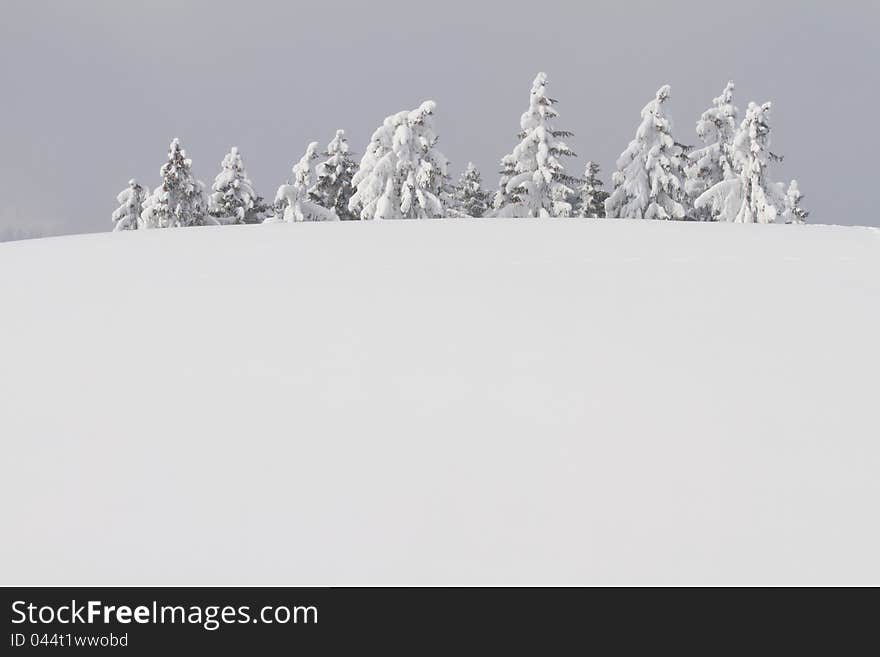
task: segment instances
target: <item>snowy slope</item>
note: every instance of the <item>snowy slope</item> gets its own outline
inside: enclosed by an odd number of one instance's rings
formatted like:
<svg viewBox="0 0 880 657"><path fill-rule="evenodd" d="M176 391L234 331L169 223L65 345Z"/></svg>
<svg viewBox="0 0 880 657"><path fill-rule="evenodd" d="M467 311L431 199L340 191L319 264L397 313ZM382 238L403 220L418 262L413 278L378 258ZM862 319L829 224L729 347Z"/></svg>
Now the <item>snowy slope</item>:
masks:
<svg viewBox="0 0 880 657"><path fill-rule="evenodd" d="M880 376L880 231L866 228L721 225L626 221L465 220L247 226L91 235L0 244L2 461L0 476L0 583L250 583L257 584L578 583L880 583L878 380Z"/></svg>

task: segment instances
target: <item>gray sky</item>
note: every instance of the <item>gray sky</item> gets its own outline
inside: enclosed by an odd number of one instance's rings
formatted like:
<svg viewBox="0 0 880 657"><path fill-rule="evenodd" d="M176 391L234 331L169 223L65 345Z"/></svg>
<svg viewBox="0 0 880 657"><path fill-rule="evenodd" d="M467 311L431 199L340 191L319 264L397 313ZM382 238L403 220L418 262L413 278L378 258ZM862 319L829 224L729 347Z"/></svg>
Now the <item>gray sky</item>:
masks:
<svg viewBox="0 0 880 657"><path fill-rule="evenodd" d="M707 1L524 2L505 0L423 3L382 0L306 4L292 1L231 3L154 0L150 2L3 0L0 24L0 137L6 155L0 159L0 236L108 231L116 195L133 176L152 188L172 137L179 136L193 161L196 175L210 185L229 146L238 145L259 194L272 196L311 139L325 144L342 127L358 155L383 117L432 97L438 104L436 126L455 178L470 159L482 170L487 187L496 186L498 159L512 148L534 74L546 70L560 113L559 127L577 133L571 142L579 157L569 168L579 174L587 158L599 161L607 186L614 161L635 133L639 111L662 83L672 84L671 113L679 142L694 143L694 122L730 78L737 82L737 103L743 112L749 100L773 100L773 149L787 158L773 173L778 181L798 178L813 222L880 225L873 203L879 140L873 115L880 103L877 75L880 2L774 2L743 0L721 4Z"/></svg>

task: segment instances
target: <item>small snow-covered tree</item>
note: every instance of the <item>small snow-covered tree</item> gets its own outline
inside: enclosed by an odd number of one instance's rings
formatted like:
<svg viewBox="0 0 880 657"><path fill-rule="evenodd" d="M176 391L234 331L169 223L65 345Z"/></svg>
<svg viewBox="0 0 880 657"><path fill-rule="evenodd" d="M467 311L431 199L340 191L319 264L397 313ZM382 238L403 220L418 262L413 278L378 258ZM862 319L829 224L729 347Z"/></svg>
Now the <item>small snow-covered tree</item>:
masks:
<svg viewBox="0 0 880 657"><path fill-rule="evenodd" d="M264 223L315 221L335 221L339 219L334 212L323 207L313 200L309 193L313 183L313 171L314 161L318 159L318 142L311 142L303 156L293 168L292 172L293 176L291 184L283 184L278 188L275 198L275 216L268 219Z"/></svg>
<svg viewBox="0 0 880 657"><path fill-rule="evenodd" d="M685 185L686 192L691 199L695 199L717 183L735 176L733 162L734 142L738 123L737 118L739 110L733 103L734 83L730 80L720 96L713 99L713 106L703 113L696 126L697 135L706 146L693 150L688 156L689 163L686 168L687 179ZM695 218L702 220L715 220L708 208L695 209Z"/></svg>
<svg viewBox="0 0 880 657"><path fill-rule="evenodd" d="M769 151L770 135L769 115L771 106L769 102L762 105L750 103L746 115L734 140L733 164L735 177L719 182L695 199L695 208L700 209L706 208L720 221L743 223L774 223L786 206L786 196L782 185L771 182L768 171L770 163L778 158Z"/></svg>
<svg viewBox="0 0 880 657"><path fill-rule="evenodd" d="M256 194L244 168L241 156L237 147L233 147L230 151L222 160L221 169L212 186L213 193L209 196L208 203L209 214L224 223L242 224L247 223L258 223L260 208L258 204L262 205Z"/></svg>
<svg viewBox="0 0 880 657"><path fill-rule="evenodd" d="M382 219L414 219L443 217L445 211L441 199L447 179L448 160L436 147L438 139L433 127L433 117L436 107L434 101L426 101L415 110L403 111L388 117L374 133L352 181L355 191L349 202L349 209L363 220Z"/></svg>
<svg viewBox="0 0 880 657"><path fill-rule="evenodd" d="M671 120L667 117L663 106L670 96L671 86L665 85L657 91L654 99L645 106L641 113L642 120L635 137L617 161L617 169L612 178L614 189L605 202L606 216L615 218L658 219L683 219L686 213L682 193L684 174L682 163L682 148L673 140Z"/></svg>
<svg viewBox="0 0 880 657"><path fill-rule="evenodd" d="M498 188L493 197L493 216L497 216L502 209L520 202L520 199L515 188L508 191L508 184L515 173L515 161L511 153L503 156L500 162L500 176Z"/></svg>
<svg viewBox="0 0 880 657"><path fill-rule="evenodd" d="M457 185L454 186L452 193L452 210L448 213L463 217L482 218L490 208L491 194L482 188L481 174L470 161L464 173L463 172Z"/></svg>
<svg viewBox="0 0 880 657"><path fill-rule="evenodd" d="M331 140L323 154L327 159L315 167L315 182L309 191L311 198L317 203L326 209L333 211L341 220L354 220L359 218L348 210L348 203L353 193L351 181L357 169L357 165L351 158L349 147L344 131L340 129L336 131L335 137Z"/></svg>
<svg viewBox="0 0 880 657"><path fill-rule="evenodd" d="M546 73L539 73L534 80L530 93L529 109L523 114L520 121L521 131L518 135L520 142L511 153L502 159L502 175L499 193L494 200L498 216L519 217L571 217L572 209L570 200L574 193L572 186L581 181L566 173L561 158L576 155L561 139L572 135L572 133L554 128L554 120L558 115L553 106L558 102L546 95L547 77Z"/></svg>
<svg viewBox="0 0 880 657"><path fill-rule="evenodd" d="M175 138L170 145L168 160L161 168L162 184L148 197L141 215L141 228L152 228L182 227L203 225L207 218L206 210L207 204L203 183L193 177L191 160L186 157L186 152L181 148L179 140Z"/></svg>
<svg viewBox="0 0 880 657"><path fill-rule="evenodd" d="M594 218L600 218L605 216L605 207L604 203L609 194L602 189L603 183L598 175L600 168L598 164L591 161L586 164L583 183L578 189L578 199L576 209L576 216Z"/></svg>
<svg viewBox="0 0 880 657"><path fill-rule="evenodd" d="M804 224L810 212L804 210L801 206L801 202L804 197L800 192L797 180L792 180L786 194L786 206L783 215L783 220L788 223Z"/></svg>
<svg viewBox="0 0 880 657"><path fill-rule="evenodd" d="M112 213L112 219L114 223L114 231L133 230L137 229L144 202L149 195L149 190L133 179L128 182L128 187L121 191L117 196L117 201L121 205Z"/></svg>
<svg viewBox="0 0 880 657"><path fill-rule="evenodd" d="M452 180L451 174L449 176L447 165L447 173L443 174L438 198L443 209L443 216L450 218L461 218L467 216L458 210L458 205L456 199L457 186Z"/></svg>

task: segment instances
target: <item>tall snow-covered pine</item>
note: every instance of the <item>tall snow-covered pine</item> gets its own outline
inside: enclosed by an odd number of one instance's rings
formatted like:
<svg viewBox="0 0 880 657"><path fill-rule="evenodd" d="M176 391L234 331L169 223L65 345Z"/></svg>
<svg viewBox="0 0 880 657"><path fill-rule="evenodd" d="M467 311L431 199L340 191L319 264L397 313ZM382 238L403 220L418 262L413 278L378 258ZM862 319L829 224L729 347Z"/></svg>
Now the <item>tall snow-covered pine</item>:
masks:
<svg viewBox="0 0 880 657"><path fill-rule="evenodd" d="M556 129L554 124L558 114L553 107L557 101L547 96L546 89L548 82L546 73L537 74L530 91L529 108L521 117L520 123L521 131L518 135L520 142L509 155L502 158L502 175L499 192L495 198L496 215L510 217L571 217L572 207L570 200L574 193L572 186L581 181L566 173L561 158L576 155L561 139L573 135L568 131Z"/></svg>
<svg viewBox="0 0 880 657"><path fill-rule="evenodd" d="M735 176L733 163L734 141L737 131L739 110L733 103L734 83L730 80L721 95L713 99L713 106L704 112L696 125L697 136L706 145L688 154L685 189L690 199L695 199L708 189L720 182ZM695 218L702 220L717 220L707 208L699 209L694 208Z"/></svg>
<svg viewBox="0 0 880 657"><path fill-rule="evenodd" d="M447 179L448 160L436 147L438 139L433 127L433 116L437 105L432 101L426 101L413 111L403 111L386 118L383 123L373 134L352 182L355 191L349 202L349 209L363 220L386 219L414 219L443 217L445 210L441 199Z"/></svg>
<svg viewBox="0 0 880 657"><path fill-rule="evenodd" d="M746 115L734 140L733 157L734 177L717 183L698 197L694 203L697 210L706 209L720 221L743 223L774 223L785 210L787 201L784 187L780 184L772 182L769 176L769 164L777 158L770 151L770 134L769 115L771 107L770 102L759 105L750 102Z"/></svg>
<svg viewBox="0 0 880 657"><path fill-rule="evenodd" d="M344 131L340 129L329 143L323 155L327 158L315 167L315 184L308 190L313 200L323 207L334 212L342 220L352 220L360 218L349 211L348 203L353 193L352 179L357 169L357 164L351 157L347 140Z"/></svg>
<svg viewBox="0 0 880 657"><path fill-rule="evenodd" d="M633 139L617 161L617 169L611 178L615 188L605 202L606 216L614 218L655 219L683 219L687 213L682 202L684 178L682 158L682 148L673 140L671 120L666 116L664 105L669 98L671 89L669 85L665 85L657 91L654 99L647 104L641 112L642 120Z"/></svg>

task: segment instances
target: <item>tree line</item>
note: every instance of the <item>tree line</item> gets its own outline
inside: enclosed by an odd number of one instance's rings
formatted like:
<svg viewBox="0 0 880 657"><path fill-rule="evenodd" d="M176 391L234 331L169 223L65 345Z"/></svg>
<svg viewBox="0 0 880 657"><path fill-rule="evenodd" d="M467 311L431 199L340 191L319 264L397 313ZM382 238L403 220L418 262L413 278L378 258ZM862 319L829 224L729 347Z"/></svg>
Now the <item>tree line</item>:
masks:
<svg viewBox="0 0 880 657"><path fill-rule="evenodd" d="M118 207L112 216L115 231L190 226L315 221L481 217L595 217L761 223L803 223L807 216L796 179L785 185L771 180L770 167L782 158L770 151L770 103L749 103L742 121L733 99L735 87L731 81L695 124L700 147L687 146L675 140L666 107L672 89L664 84L643 109L635 136L617 160L610 192L604 191L598 164L588 161L582 176L567 173L564 159L576 155L564 141L574 133L557 128L556 100L547 95L548 76L539 72L531 87L528 109L522 114L516 146L501 159L500 182L494 193L484 188L480 172L470 162L456 183L451 180L449 162L437 146L439 139L432 124L437 104L428 100L412 111L401 111L386 118L373 134L359 163L354 160L344 131L339 129L324 149L312 141L270 203L256 193L236 147L225 156L210 191L192 174L192 163L176 137L171 143L167 160L160 169L161 183L152 191L133 179L117 197Z"/></svg>

